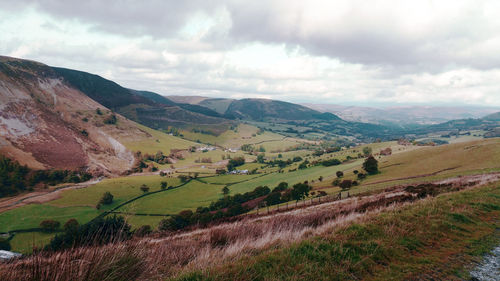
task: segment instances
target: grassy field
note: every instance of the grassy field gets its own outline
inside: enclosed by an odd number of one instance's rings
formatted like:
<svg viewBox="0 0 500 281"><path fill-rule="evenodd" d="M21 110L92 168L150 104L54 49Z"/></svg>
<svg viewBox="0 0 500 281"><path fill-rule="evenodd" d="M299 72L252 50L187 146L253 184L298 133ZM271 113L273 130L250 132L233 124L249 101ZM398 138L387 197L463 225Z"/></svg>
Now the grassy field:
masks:
<svg viewBox="0 0 500 281"><path fill-rule="evenodd" d="M78 206L66 207L59 207L47 205L35 204L27 205L0 213L0 232L6 232L19 229L38 228L41 221L48 219L59 221L63 225L68 220L75 217L79 223L86 223L98 215L99 211L92 207L82 207Z"/></svg>
<svg viewBox="0 0 500 281"><path fill-rule="evenodd" d="M12 249L15 249L15 251L24 254L29 254L33 252L33 245L37 248L41 248L47 244L57 234L53 233L35 232L28 233L16 233L10 242Z"/></svg>
<svg viewBox="0 0 500 281"><path fill-rule="evenodd" d="M169 190L139 199L117 210L123 212L142 213L165 214L174 214L186 209L195 209L200 206L206 206L223 196L221 191L224 185L207 184L197 181L193 181L180 188Z"/></svg>
<svg viewBox="0 0 500 281"><path fill-rule="evenodd" d="M144 184L150 187L150 191L156 191L161 189L161 182L166 181L169 186L175 186L180 184L180 180L176 178L172 178L162 177L158 175L151 175L149 176L134 176L106 179L95 185L82 189L67 190L62 193L61 198L47 203L50 205L62 207L86 206L95 207L105 192L110 192L114 197L113 204L105 206L102 206L102 210L110 209L128 200L143 194L139 187Z"/></svg>
<svg viewBox="0 0 500 281"><path fill-rule="evenodd" d="M500 187L497 183L488 186L460 192L445 194L409 205L369 216L357 223L351 223L334 231L315 236L282 248L271 247L265 250L201 271L192 272L170 280L468 280L468 266L500 242L497 235L500 216Z"/></svg>
<svg viewBox="0 0 500 281"><path fill-rule="evenodd" d="M213 145L221 146L225 148L238 148L244 144L257 144L263 142L281 140L285 137L284 136L274 133L267 131L261 134L257 134L259 128L249 125L245 124L241 124L234 130L229 130L225 132L218 136L211 135L207 134L196 133L187 131L183 131L182 133L186 139L194 141L200 141L201 143L205 143Z"/></svg>
<svg viewBox="0 0 500 281"><path fill-rule="evenodd" d="M409 177L411 176L428 174L447 169L451 170L441 172L440 175L445 176L449 174L460 172L460 173L473 170L492 169L500 168L500 139L489 139L479 141L467 142L431 147L426 147L405 153L395 154L380 161L379 166L381 173L377 175L369 177L364 183L366 184L386 180Z"/></svg>
<svg viewBox="0 0 500 281"><path fill-rule="evenodd" d="M245 181L261 176L262 175L256 174L252 175L222 175L211 177L201 178L202 181L213 184L227 184Z"/></svg>
<svg viewBox="0 0 500 281"><path fill-rule="evenodd" d="M313 180L317 181L320 176L326 178L335 175L336 171L350 169L359 166L362 162L362 160L357 160L352 162L330 167L317 166L293 172L283 173L273 173L241 183L230 186L231 192L238 193L248 191L248 188L252 189L258 186L268 186L272 188L276 186L281 182L285 181L290 185L301 182L307 181L311 182Z"/></svg>
<svg viewBox="0 0 500 281"><path fill-rule="evenodd" d="M161 151L166 154L169 154L171 149L186 149L192 146L200 145L198 143L192 142L188 140L183 139L179 137L172 136L150 128L137 124L140 129L150 134L151 136L150 138L137 140L129 139L120 140L125 147L130 150L135 152L138 151L151 154Z"/></svg>

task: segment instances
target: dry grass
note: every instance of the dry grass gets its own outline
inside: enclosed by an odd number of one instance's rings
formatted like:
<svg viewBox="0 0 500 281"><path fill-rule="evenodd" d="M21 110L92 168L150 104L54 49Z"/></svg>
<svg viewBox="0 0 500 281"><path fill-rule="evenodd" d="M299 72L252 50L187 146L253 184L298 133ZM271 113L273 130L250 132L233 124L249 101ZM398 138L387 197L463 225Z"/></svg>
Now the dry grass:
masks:
<svg viewBox="0 0 500 281"><path fill-rule="evenodd" d="M238 221L214 226L210 228L193 230L188 232L163 236L159 235L106 246L73 249L53 254L47 253L39 253L0 267L0 280L127 280L164 279L195 270L200 270L246 256L256 255L267 249L280 248L311 237L334 232L334 230L353 222L364 220L372 215L427 196L477 185L482 182L477 179L472 180L461 186L464 182L460 179L446 184L430 184L411 187L400 186L392 188L378 194L332 202L265 216L248 218ZM494 179L489 175L484 183Z"/></svg>

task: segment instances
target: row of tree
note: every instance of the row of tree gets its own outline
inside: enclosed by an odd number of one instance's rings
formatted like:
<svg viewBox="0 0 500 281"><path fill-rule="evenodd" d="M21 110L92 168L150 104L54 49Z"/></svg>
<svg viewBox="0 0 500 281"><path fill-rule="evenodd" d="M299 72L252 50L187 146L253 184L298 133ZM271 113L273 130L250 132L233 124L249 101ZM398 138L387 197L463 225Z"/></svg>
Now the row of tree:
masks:
<svg viewBox="0 0 500 281"><path fill-rule="evenodd" d="M53 185L66 182L77 183L89 180L92 177L90 173L65 170L33 170L24 165L20 165L18 162L4 156L0 155L0 197L13 195L26 190L30 190L38 184L40 183L44 184Z"/></svg>

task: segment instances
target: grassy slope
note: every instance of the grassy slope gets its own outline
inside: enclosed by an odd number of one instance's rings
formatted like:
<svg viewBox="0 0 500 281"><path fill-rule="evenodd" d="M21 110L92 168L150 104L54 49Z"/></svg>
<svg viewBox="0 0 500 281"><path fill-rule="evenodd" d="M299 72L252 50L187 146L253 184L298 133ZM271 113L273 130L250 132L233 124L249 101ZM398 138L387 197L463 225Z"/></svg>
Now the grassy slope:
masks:
<svg viewBox="0 0 500 281"><path fill-rule="evenodd" d="M186 209L195 209L200 206L208 205L222 196L221 190L224 185L207 184L197 181L192 181L181 188L170 190L142 198L131 203L117 210L119 211L126 212L143 213L166 214L173 214Z"/></svg>
<svg viewBox="0 0 500 281"><path fill-rule="evenodd" d="M138 127L152 136L146 139L141 139L137 140L132 138L125 138L120 140L126 148L132 151L140 151L144 153L149 153L151 154L160 151L164 152L165 154L169 154L171 149L186 149L192 146L200 145L199 144L177 137L169 135L142 125L137 124L137 128Z"/></svg>
<svg viewBox="0 0 500 281"><path fill-rule="evenodd" d="M38 228L41 221L48 219L58 220L63 225L69 218L76 218L81 223L86 223L98 215L99 211L92 207L83 207L75 206L63 208L47 205L35 204L31 204L0 213L0 232L4 232L21 229Z"/></svg>
<svg viewBox="0 0 500 281"><path fill-rule="evenodd" d="M496 229L500 226L500 187L497 183L489 186L466 191L442 195L366 218L364 222L348 226L322 236L312 238L282 249L271 249L251 257L244 257L236 261L213 268L209 268L202 272L194 272L178 278L178 280L359 280L414 280L434 278L440 280L466 279L467 274L464 270L464 266L475 260L498 242L498 233Z"/></svg>
<svg viewBox="0 0 500 281"><path fill-rule="evenodd" d="M499 170L500 166L500 138L477 141L459 143L434 147L427 147L405 153L397 154L384 158L380 161L379 166L381 173L377 175L369 177L363 184L373 184L378 182L398 179L413 176L428 174L447 169L451 169L439 173L437 177L435 176L428 178L443 178L457 175L461 175L472 172L478 173ZM386 183L392 186L395 182ZM404 180L401 182L406 182L409 180ZM421 177L419 181L424 180Z"/></svg>
<svg viewBox="0 0 500 281"><path fill-rule="evenodd" d="M57 234L53 233L35 232L31 232L29 233L17 233L14 237L10 242L12 249L15 249L15 251L25 254L29 254L33 252L33 246L38 247L36 248L41 248L50 242L50 240Z"/></svg>

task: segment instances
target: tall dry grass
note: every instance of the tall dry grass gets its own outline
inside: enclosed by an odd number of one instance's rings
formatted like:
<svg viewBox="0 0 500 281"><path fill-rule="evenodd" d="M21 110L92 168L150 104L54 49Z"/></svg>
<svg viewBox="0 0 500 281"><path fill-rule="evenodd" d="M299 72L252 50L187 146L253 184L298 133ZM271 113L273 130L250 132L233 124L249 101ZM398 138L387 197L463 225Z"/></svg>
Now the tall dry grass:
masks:
<svg viewBox="0 0 500 281"><path fill-rule="evenodd" d="M143 238L135 238L129 241L100 246L78 248L55 253L38 253L23 259L6 264L0 265L0 280L159 280L174 276L186 271L205 268L247 255L254 255L269 248L285 246L309 237L331 232L354 221L359 221L388 208L394 208L426 196L466 188L492 181L492 176L469 179L461 178L452 182L445 182L407 187L403 186L391 188L378 194L341 200L259 217L250 217L234 222L229 222L203 229L198 229L183 233L163 235L157 234Z"/></svg>

